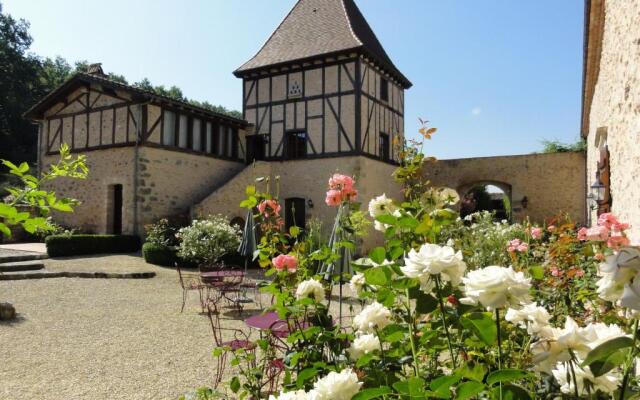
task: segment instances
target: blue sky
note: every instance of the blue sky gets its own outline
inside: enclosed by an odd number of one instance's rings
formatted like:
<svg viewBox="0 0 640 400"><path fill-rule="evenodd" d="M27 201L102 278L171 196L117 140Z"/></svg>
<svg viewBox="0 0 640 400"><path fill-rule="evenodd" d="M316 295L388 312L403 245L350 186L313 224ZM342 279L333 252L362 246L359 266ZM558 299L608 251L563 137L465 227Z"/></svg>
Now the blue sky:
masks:
<svg viewBox="0 0 640 400"><path fill-rule="evenodd" d="M406 93L405 130L412 135L418 130L418 116L428 120L439 130L425 151L440 158L450 158L528 153L540 150L541 139L556 139L567 142L578 140L582 66L583 0L545 0L527 1L505 0L357 0L358 5L395 63L415 85ZM60 55L71 61L102 62L104 70L123 74L132 82L147 76L154 84L178 85L188 97L241 109L241 83L231 72L255 53L293 5L295 0L190 0L186 1L150 0L1 0L6 13L30 21L34 52L44 56Z"/></svg>

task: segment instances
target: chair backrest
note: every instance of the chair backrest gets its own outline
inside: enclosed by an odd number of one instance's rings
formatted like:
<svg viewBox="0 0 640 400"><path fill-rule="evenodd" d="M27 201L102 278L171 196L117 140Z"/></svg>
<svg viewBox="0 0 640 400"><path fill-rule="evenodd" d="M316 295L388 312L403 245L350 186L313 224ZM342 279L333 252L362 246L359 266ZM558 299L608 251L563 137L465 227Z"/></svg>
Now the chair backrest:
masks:
<svg viewBox="0 0 640 400"><path fill-rule="evenodd" d="M207 314L210 321L210 325L211 325L214 342L218 347L222 346L222 330L220 320L219 312L215 304L210 300L207 303Z"/></svg>

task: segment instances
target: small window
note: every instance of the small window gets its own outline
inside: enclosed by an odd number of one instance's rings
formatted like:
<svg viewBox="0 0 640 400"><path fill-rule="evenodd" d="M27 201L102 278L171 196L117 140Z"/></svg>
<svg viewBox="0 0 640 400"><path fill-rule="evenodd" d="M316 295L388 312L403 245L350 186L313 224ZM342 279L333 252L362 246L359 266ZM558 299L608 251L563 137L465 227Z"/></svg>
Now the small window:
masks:
<svg viewBox="0 0 640 400"><path fill-rule="evenodd" d="M389 135L385 133L380 133L379 142L379 157L384 161L389 161L390 157L390 148Z"/></svg>
<svg viewBox="0 0 640 400"><path fill-rule="evenodd" d="M229 128L230 133L231 131L232 141L232 147L231 156L233 159L237 159L238 157L239 143L239 139L237 130L233 128Z"/></svg>
<svg viewBox="0 0 640 400"><path fill-rule="evenodd" d="M287 159L297 159L306 157L307 151L307 136L306 132L302 131L297 131L293 132L288 132L286 139L286 150L285 155Z"/></svg>
<svg viewBox="0 0 640 400"><path fill-rule="evenodd" d="M201 124L201 120L194 118L192 124L192 149L196 151L201 151L202 149L202 141Z"/></svg>
<svg viewBox="0 0 640 400"><path fill-rule="evenodd" d="M387 79L383 78L381 78L380 83L380 99L383 101L388 101L389 97L389 84Z"/></svg>
<svg viewBox="0 0 640 400"><path fill-rule="evenodd" d="M175 134L176 114L172 112L165 110L163 114L163 125L162 140L162 144L168 146L175 146Z"/></svg>
<svg viewBox="0 0 640 400"><path fill-rule="evenodd" d="M188 117L185 115L180 115L179 122L179 129L178 146L182 148L188 148Z"/></svg>

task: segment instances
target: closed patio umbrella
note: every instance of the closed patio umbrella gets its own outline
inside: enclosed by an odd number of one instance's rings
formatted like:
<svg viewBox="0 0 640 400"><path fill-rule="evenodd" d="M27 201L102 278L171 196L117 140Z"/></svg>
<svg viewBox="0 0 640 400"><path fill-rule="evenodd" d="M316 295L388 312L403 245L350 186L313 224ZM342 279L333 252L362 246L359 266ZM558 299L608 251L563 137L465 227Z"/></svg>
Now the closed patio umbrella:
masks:
<svg viewBox="0 0 640 400"><path fill-rule="evenodd" d="M353 274L353 270L351 266L351 252L349 248L338 244L345 239L344 233L340 228L340 219L349 215L349 206L344 204L339 207L328 244L332 251L340 256L332 262L323 264L320 268L319 273L324 275L325 279L330 281L333 286L332 275L339 274L339 316L341 322L342 320L343 287L344 281L344 274Z"/></svg>
<svg viewBox="0 0 640 400"><path fill-rule="evenodd" d="M255 231L256 227L251 209L249 209L246 216L245 221L243 232L240 244L237 250L239 254L245 258L245 273L246 275L248 264L248 260L253 257L254 252L257 250L257 245Z"/></svg>

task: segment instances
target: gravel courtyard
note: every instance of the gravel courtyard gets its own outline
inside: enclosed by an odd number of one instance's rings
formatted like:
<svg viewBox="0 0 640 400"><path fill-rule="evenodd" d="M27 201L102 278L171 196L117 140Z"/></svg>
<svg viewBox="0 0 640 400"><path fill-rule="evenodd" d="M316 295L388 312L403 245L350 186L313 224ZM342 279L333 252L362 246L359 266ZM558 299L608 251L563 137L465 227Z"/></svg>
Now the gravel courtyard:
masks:
<svg viewBox="0 0 640 400"><path fill-rule="evenodd" d="M210 353L214 347L207 317L201 314L196 292L191 293L185 312L180 314L181 290L175 270L148 265L139 257L130 254L68 259L46 260L46 270L134 272L155 271L156 278L135 280L62 278L14 281L0 281L0 301L10 301L15 305L20 317L16 323L0 323L0 399L173 399L197 387L211 385L215 360ZM228 319L224 326L244 327L243 321Z"/></svg>

